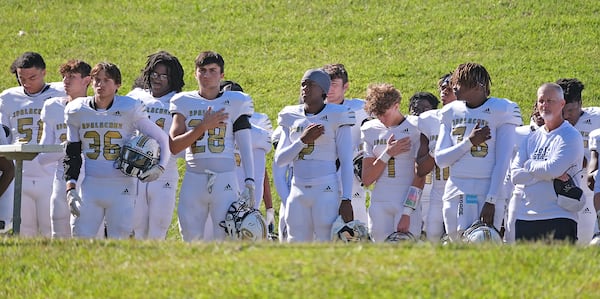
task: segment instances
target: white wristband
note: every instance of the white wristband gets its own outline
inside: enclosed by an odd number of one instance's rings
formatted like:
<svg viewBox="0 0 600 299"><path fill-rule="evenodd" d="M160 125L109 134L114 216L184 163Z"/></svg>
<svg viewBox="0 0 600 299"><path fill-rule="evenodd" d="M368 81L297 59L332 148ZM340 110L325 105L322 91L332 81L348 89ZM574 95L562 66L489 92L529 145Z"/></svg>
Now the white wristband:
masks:
<svg viewBox="0 0 600 299"><path fill-rule="evenodd" d="M391 157L385 150L377 159L381 161L386 164L387 164Z"/></svg>

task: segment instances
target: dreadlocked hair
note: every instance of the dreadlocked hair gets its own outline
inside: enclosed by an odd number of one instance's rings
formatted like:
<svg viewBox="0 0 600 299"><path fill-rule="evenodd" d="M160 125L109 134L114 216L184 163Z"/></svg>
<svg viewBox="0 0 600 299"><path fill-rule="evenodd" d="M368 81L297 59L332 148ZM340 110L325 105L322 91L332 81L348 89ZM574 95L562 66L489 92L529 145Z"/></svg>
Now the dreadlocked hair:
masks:
<svg viewBox="0 0 600 299"><path fill-rule="evenodd" d="M566 103L582 102L582 98L581 93L584 88L584 84L576 78L563 78L556 81L557 84L560 85L563 90Z"/></svg>
<svg viewBox="0 0 600 299"><path fill-rule="evenodd" d="M379 84L370 84L367 89L367 92L365 100L365 105L364 110L368 113L375 116L382 115L391 107L396 103L400 103L401 99L401 94L393 85L385 83L381 83Z"/></svg>
<svg viewBox="0 0 600 299"><path fill-rule="evenodd" d="M475 63L470 62L459 65L452 75L452 84L455 85L459 84L465 87L472 88L478 85L482 86L486 92L486 96L489 96L490 92L491 80L490 76L486 69L482 65Z"/></svg>
<svg viewBox="0 0 600 299"><path fill-rule="evenodd" d="M185 84L183 79L184 75L184 71L182 66L179 61L178 58L165 51L159 51L159 52L149 55L147 60L146 65L142 72L141 78L143 83L143 88L150 89L151 84L151 80L150 76L158 64L163 64L167 68L168 80L172 91L181 92Z"/></svg>

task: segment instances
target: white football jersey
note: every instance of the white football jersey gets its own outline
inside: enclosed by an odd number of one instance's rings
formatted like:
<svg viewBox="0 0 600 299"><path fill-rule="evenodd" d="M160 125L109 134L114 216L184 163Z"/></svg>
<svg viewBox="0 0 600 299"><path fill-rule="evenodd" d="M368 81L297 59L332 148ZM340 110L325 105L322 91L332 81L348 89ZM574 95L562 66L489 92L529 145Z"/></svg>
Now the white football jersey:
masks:
<svg viewBox="0 0 600 299"><path fill-rule="evenodd" d="M65 109L65 120L68 126L67 141L72 142L81 141L86 176L109 178L119 177L123 176L120 170L115 168L114 163L118 157L122 145L132 137L137 129L136 124L140 119L148 117L142 102L129 97L116 95L112 104L108 109L101 111L94 110L94 96L86 97L76 99L68 103Z"/></svg>
<svg viewBox="0 0 600 299"><path fill-rule="evenodd" d="M196 160L206 158L225 158L234 159L234 139L233 124L240 116L245 115L251 116L254 111L252 99L245 93L234 91L224 91L221 96L212 100L205 99L198 94L198 91L192 91L178 93L170 100L170 113L178 113L185 117L186 127L188 131L197 126L203 120L203 116L210 106L214 112L223 108L229 117L220 127L214 128L209 130L193 144L186 149L186 161L189 167L193 168L198 167Z"/></svg>
<svg viewBox="0 0 600 299"><path fill-rule="evenodd" d="M409 136L411 143L411 147L410 151L402 153L389 159L385 170L377 180L376 186L391 185L411 186L415 172L415 162L420 142L420 132L417 127L416 118L406 118L403 122L397 126L387 128L379 119L375 119L365 122L361 128L361 132L366 158L375 158L380 156L385 150L387 146L387 140L393 134L397 141Z"/></svg>
<svg viewBox="0 0 600 299"><path fill-rule="evenodd" d="M424 112L419 115L418 124L418 130L429 139L429 151L433 152L439 135L441 120L441 109L435 109L433 110L429 110ZM426 184L432 184L432 188L438 189L443 191L450 172L450 167L446 167L441 169L436 164L433 169L426 177Z"/></svg>
<svg viewBox="0 0 600 299"><path fill-rule="evenodd" d="M471 151L463 156L453 164L450 170L450 176L460 178L478 178L483 179L491 177L495 163L496 151L496 130L501 126L505 124L511 124L519 127L522 123L520 110L517 104L506 99L494 98L489 98L485 103L476 108L467 108L465 101L455 101L444 106L441 111L442 121L446 128L450 128L452 145L456 145L469 136L478 123L480 127L489 126L491 134L491 138L481 144L472 146ZM439 149L440 139L435 146L437 152Z"/></svg>
<svg viewBox="0 0 600 299"><path fill-rule="evenodd" d="M47 84L41 92L34 95L29 95L25 93L23 87L14 87L3 91L0 95L0 122L10 128L11 134L8 141L12 144L39 144L42 135L43 127L43 122L41 119L41 111L46 100L56 97L62 97L66 96L64 89L57 84ZM35 161L24 161L23 171L23 175L35 177L45 176L52 173L52 168L43 167Z"/></svg>
<svg viewBox="0 0 600 299"><path fill-rule="evenodd" d="M590 160L590 150L588 141L590 133L594 130L600 128L600 107L588 107L583 109L582 108L583 112L574 127L579 131L582 136L584 148L584 155L587 162L591 161Z"/></svg>
<svg viewBox="0 0 600 299"><path fill-rule="evenodd" d="M352 133L353 149L355 153L362 150L361 133L360 128L363 123L369 116L364 109L365 102L361 99L354 98L352 99L344 99L342 105L349 107L349 109L355 113L355 124L351 129Z"/></svg>
<svg viewBox="0 0 600 299"><path fill-rule="evenodd" d="M164 131L168 135L172 126L173 118L169 110L170 100L176 93L175 91L170 92L163 96L158 98L153 97L151 94L142 89L136 88L126 95L128 96L141 101L144 105L149 118L153 122ZM183 158L183 155L178 155L172 157L169 161L164 173L161 177L161 179L173 179L178 177L177 166L177 157Z"/></svg>
<svg viewBox="0 0 600 299"><path fill-rule="evenodd" d="M271 132L252 123L251 122L251 127L250 131L251 135L252 147L253 151L259 150L264 151L265 155L268 151L269 153L272 147L271 142ZM235 147L235 154L236 166L241 169L241 157L239 153L239 149L237 145ZM261 169L255 169L255 171L264 171L264 169L260 170ZM242 175L244 170L239 170Z"/></svg>
<svg viewBox="0 0 600 299"><path fill-rule="evenodd" d="M40 144L60 144L66 141L67 127L64 118L64 110L68 100L68 97L58 97L46 100L42 109L40 118L44 124L42 138ZM61 173L65 170L62 161L62 157L64 157L64 153L43 153L37 156L39 159L43 159L44 155L48 158L52 157L53 163L49 166L57 169Z"/></svg>
<svg viewBox="0 0 600 299"><path fill-rule="evenodd" d="M589 140L588 145L589 143L589 148L587 148L591 151L592 150L598 151L598 146L600 143L600 128L599 128L590 132L588 138Z"/></svg>
<svg viewBox="0 0 600 299"><path fill-rule="evenodd" d="M293 143L300 139L303 132L307 126L314 123L323 125L325 129L324 134L315 140L314 143L307 144L298 155L296 160L313 160L334 161L337 159L336 138L338 128L346 125L351 126L355 124L355 119L354 112L350 110L345 106L333 104L326 104L322 111L314 115L306 115L304 109L304 104L299 105L287 106L278 114L278 124L288 129L290 141Z"/></svg>
<svg viewBox="0 0 600 299"><path fill-rule="evenodd" d="M273 129L271 121L267 115L263 113L255 112L251 116L250 120L251 124L253 124L270 132L269 133L269 134L273 134Z"/></svg>
<svg viewBox="0 0 600 299"><path fill-rule="evenodd" d="M67 128L64 117L64 110L67 103L68 99L67 97L59 97L50 99L45 102L41 112L41 119L45 126L51 126L53 129L45 131L53 133L53 136L48 136L50 137L49 144L60 144L66 140L67 132Z"/></svg>

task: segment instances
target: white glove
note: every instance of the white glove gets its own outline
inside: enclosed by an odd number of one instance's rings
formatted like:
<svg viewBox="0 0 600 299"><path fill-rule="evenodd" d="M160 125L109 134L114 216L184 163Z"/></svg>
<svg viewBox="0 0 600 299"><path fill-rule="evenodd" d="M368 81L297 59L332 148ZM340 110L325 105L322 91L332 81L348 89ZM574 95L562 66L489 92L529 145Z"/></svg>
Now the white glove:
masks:
<svg viewBox="0 0 600 299"><path fill-rule="evenodd" d="M266 210L266 222L267 226L274 223L274 210L273 208L269 208L267 209Z"/></svg>
<svg viewBox="0 0 600 299"><path fill-rule="evenodd" d="M150 169L143 173L138 176L141 181L144 182L149 182L157 180L163 173L164 172L164 168L160 165L155 165L150 168Z"/></svg>
<svg viewBox="0 0 600 299"><path fill-rule="evenodd" d="M255 203L255 197L254 199L255 193L254 195L255 187L254 180L250 179L246 179L245 182L245 186L243 191L240 197L241 197L241 201L248 207L249 207L253 208Z"/></svg>
<svg viewBox="0 0 600 299"><path fill-rule="evenodd" d="M81 198L80 197L76 190L77 189L71 188L73 189L68 190L66 195L67 201L69 205L71 214L76 217L79 217L80 215Z"/></svg>

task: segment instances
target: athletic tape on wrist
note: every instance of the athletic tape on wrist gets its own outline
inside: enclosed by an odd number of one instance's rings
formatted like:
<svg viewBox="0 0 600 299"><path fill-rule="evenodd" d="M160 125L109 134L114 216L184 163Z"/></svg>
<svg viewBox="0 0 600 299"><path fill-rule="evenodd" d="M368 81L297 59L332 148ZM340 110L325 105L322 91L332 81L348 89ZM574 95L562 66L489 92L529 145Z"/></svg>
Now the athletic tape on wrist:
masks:
<svg viewBox="0 0 600 299"><path fill-rule="evenodd" d="M388 153L384 151L377 159L387 164L391 157Z"/></svg>

